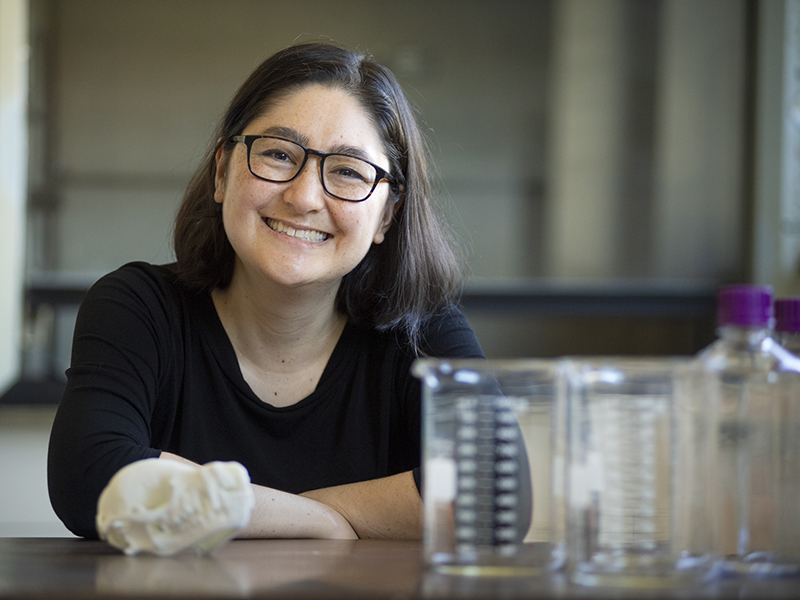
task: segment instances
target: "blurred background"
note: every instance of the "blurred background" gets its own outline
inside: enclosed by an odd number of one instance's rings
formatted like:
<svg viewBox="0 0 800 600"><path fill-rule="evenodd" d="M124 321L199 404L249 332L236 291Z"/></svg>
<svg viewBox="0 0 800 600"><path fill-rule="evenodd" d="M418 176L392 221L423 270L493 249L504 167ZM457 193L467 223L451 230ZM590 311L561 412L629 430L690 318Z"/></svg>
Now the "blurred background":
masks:
<svg viewBox="0 0 800 600"><path fill-rule="evenodd" d="M569 354L692 354L714 339L714 291L723 283L752 282L774 285L777 295L800 294L800 183L797 158L800 121L800 2L791 0L293 0L0 0L0 393L7 411L0 413L0 472L40 472L52 408L63 384L77 306L89 284L128 261L170 262L170 227L184 187L206 149L218 118L240 83L268 54L295 42L330 40L371 54L394 71L417 112L437 167L437 201L467 253L470 277L462 303L489 357L558 356ZM0 488L0 535L40 521L40 531L51 531L46 501L38 487L23 510L17 497L4 499Z"/></svg>

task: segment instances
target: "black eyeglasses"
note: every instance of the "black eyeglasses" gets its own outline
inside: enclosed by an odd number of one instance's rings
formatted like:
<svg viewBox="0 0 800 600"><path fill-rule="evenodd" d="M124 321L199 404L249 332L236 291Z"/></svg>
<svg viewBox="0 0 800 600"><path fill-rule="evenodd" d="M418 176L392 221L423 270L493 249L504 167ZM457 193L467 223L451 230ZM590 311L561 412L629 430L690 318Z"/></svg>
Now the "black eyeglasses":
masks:
<svg viewBox="0 0 800 600"><path fill-rule="evenodd" d="M299 175L311 154L318 156L320 160L319 171L323 188L329 195L345 201L358 202L366 200L373 192L380 181L385 180L392 185L392 180L388 172L368 161L350 155L333 153L329 154L306 148L295 142L274 136L252 135L241 135L230 138L232 142L240 142L246 144L249 171L257 178L272 182L289 182Z"/></svg>

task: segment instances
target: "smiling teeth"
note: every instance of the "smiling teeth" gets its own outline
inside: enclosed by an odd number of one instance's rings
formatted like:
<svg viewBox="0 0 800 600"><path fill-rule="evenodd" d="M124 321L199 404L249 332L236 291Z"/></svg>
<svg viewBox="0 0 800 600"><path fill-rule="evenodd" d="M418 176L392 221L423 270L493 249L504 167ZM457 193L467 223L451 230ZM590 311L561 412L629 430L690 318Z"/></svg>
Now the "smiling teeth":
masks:
<svg viewBox="0 0 800 600"><path fill-rule="evenodd" d="M298 230L288 226L279 221L272 219L266 219L266 222L270 228L279 233L282 233L301 240L309 242L322 242L328 238L328 234L314 230Z"/></svg>

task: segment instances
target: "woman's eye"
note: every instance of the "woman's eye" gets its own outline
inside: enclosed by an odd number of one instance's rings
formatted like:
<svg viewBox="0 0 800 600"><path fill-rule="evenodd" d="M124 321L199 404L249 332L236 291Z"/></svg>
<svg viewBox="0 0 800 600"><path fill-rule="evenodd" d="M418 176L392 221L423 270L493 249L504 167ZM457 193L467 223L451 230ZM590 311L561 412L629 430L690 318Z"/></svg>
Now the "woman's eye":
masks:
<svg viewBox="0 0 800 600"><path fill-rule="evenodd" d="M275 165L282 165L297 164L298 159L302 161L302 149L293 145L288 142L284 142L268 138L260 138L254 141L251 151L251 156L257 158L258 161L271 163Z"/></svg>
<svg viewBox="0 0 800 600"><path fill-rule="evenodd" d="M292 159L289 153L281 150L276 149L274 150L268 150L260 152L262 157L278 161L291 161Z"/></svg>
<svg viewBox="0 0 800 600"><path fill-rule="evenodd" d="M370 183L374 180L375 176L374 170L369 163L356 158L343 155L329 155L325 162L326 175L337 179L343 182L354 183Z"/></svg>
<svg viewBox="0 0 800 600"><path fill-rule="evenodd" d="M339 167L332 173L335 175L342 178L349 179L355 179L361 181L366 181L365 176L361 173L354 169L346 167Z"/></svg>

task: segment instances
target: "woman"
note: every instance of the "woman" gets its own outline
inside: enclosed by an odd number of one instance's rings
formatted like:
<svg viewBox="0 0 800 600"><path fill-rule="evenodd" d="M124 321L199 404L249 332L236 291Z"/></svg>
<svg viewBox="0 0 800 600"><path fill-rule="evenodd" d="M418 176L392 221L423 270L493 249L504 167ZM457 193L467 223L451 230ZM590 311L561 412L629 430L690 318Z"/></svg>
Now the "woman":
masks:
<svg viewBox="0 0 800 600"><path fill-rule="evenodd" d="M257 502L244 537L419 537L421 533L420 466L420 389L408 370L416 356L483 357L481 349L463 314L454 306L459 288L459 267L441 226L432 213L423 142L411 111L391 72L364 57L330 44L307 44L282 50L259 66L236 94L218 129L215 142L189 186L174 226L175 264L160 267L134 262L103 278L90 290L78 316L67 386L52 431L48 462L49 497L57 514L76 535L95 538L96 499L113 474L128 463L145 458L189 461L236 460L249 470Z"/></svg>

